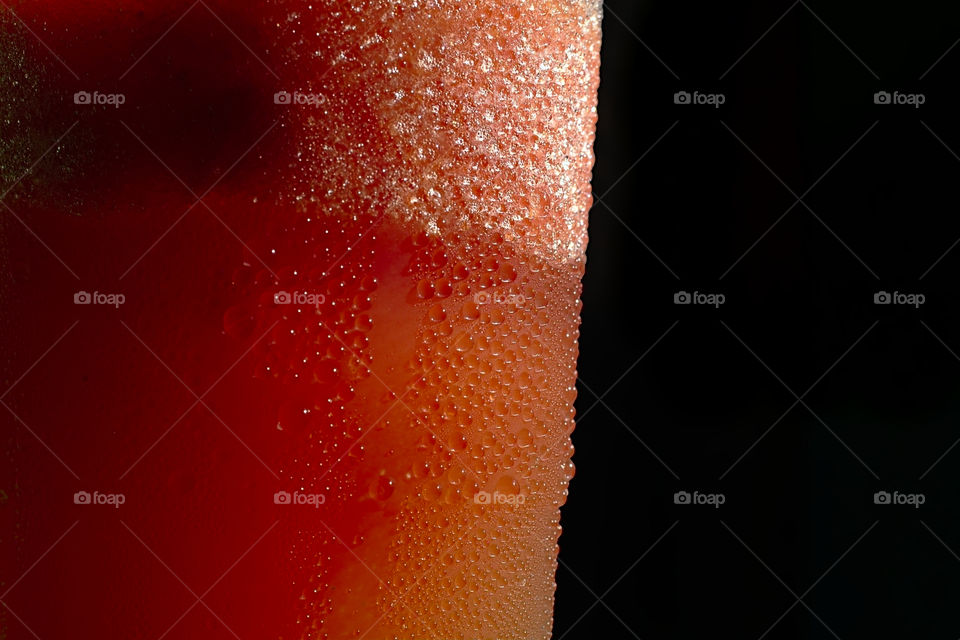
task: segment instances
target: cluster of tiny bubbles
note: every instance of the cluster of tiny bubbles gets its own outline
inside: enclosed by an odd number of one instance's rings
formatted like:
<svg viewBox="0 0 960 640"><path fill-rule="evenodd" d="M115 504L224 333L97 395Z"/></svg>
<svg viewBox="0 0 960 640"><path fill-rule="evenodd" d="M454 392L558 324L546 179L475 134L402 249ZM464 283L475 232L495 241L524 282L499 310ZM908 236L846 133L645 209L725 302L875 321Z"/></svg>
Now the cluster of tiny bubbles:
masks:
<svg viewBox="0 0 960 640"><path fill-rule="evenodd" d="M362 229L331 225L312 225L308 218L305 223L285 229L284 238L305 238L307 242L269 251L271 267L248 260L234 272L232 279L234 293L239 302L224 312L223 323L225 333L240 341L258 340L255 348L259 357L256 375L290 385L323 387L326 405L342 405L351 400L356 390L352 382L370 375L370 360L367 353L368 333L373 325L370 309L378 281L371 274L375 235L364 238ZM279 421L279 429L301 430L310 413L329 409L315 404L311 406L283 407ZM368 241L353 246L360 238Z"/></svg>
<svg viewBox="0 0 960 640"><path fill-rule="evenodd" d="M395 478L407 497L394 525L398 533L390 548L390 589L410 590L405 602L421 615L439 630L410 617L409 610L388 612L397 625L410 624L415 636L461 637L463 620L486 618L490 629L511 634L511 617L549 610L555 566L556 539L553 533L573 470L569 435L572 430L579 287L579 268L557 265L525 253L499 234L462 234L440 240L422 232L408 239L410 289L405 299L422 310L423 321L409 369L412 381L405 401L424 424L410 416L410 428L415 434L410 465ZM510 596L493 608L485 593L492 587ZM389 594L378 605L389 610ZM498 496L485 504L483 495Z"/></svg>

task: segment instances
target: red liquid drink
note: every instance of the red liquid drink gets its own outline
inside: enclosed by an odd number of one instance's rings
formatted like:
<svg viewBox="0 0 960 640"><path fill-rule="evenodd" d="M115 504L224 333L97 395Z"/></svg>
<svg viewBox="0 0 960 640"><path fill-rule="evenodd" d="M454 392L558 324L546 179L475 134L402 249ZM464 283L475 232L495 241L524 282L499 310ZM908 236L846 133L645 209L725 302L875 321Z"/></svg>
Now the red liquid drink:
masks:
<svg viewBox="0 0 960 640"><path fill-rule="evenodd" d="M4 295L3 433L8 463L1 472L0 629L9 636L193 638L550 638L560 512L570 478L580 284L584 263L600 38L600 8L592 1L273 1L253 8L167 2L24 5L0 21L7 112L17 121L2 149ZM54 150L17 182L52 142Z"/></svg>

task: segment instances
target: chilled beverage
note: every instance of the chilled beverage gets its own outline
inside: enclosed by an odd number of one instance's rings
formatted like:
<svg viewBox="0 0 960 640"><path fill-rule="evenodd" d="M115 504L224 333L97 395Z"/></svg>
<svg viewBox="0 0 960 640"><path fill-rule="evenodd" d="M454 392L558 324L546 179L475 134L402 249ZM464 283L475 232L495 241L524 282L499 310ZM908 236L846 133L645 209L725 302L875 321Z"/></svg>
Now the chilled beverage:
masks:
<svg viewBox="0 0 960 640"><path fill-rule="evenodd" d="M546 639L551 633L561 509L571 477L580 281L584 270L601 18L596 1L320 1L238 6L165 2L26 5L1 20L8 110L20 124L4 150L4 301L3 430L8 463L0 474L2 522L0 637L140 637ZM55 150L17 181L52 142Z"/></svg>

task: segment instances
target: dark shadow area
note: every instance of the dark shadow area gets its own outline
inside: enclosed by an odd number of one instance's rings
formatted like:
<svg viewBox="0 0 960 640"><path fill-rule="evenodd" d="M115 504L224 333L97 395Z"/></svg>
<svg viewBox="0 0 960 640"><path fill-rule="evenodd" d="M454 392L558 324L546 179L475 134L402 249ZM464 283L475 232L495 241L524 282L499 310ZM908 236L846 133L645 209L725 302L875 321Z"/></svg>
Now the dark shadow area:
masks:
<svg viewBox="0 0 960 640"><path fill-rule="evenodd" d="M957 637L960 627L952 605L960 596L960 525L956 513L960 427L960 335L956 283L960 262L957 179L960 174L957 74L960 69L960 8L940 3L675 3L607 2L589 260L585 281L574 479L563 519L554 638L848 638Z"/></svg>

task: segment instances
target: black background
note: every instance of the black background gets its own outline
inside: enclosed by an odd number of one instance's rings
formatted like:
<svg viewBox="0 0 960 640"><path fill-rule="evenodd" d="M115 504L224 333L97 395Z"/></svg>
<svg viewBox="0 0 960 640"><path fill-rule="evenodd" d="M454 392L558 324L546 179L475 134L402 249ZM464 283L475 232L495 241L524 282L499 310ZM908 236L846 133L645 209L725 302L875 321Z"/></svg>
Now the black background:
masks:
<svg viewBox="0 0 960 640"><path fill-rule="evenodd" d="M836 638L957 638L960 634L960 524L957 517L960 451L960 341L957 299L960 227L959 47L960 6L950 3L783 1L733 3L615 0L606 4L590 249L584 284L575 476L563 515L554 638ZM673 504L675 491L724 494L722 507ZM724 294L722 307L673 304L676 291ZM722 107L674 104L676 91L724 94ZM924 94L921 107L874 104L876 91ZM923 494L922 507L874 504L877 491ZM879 291L924 294L923 306L875 305Z"/></svg>

